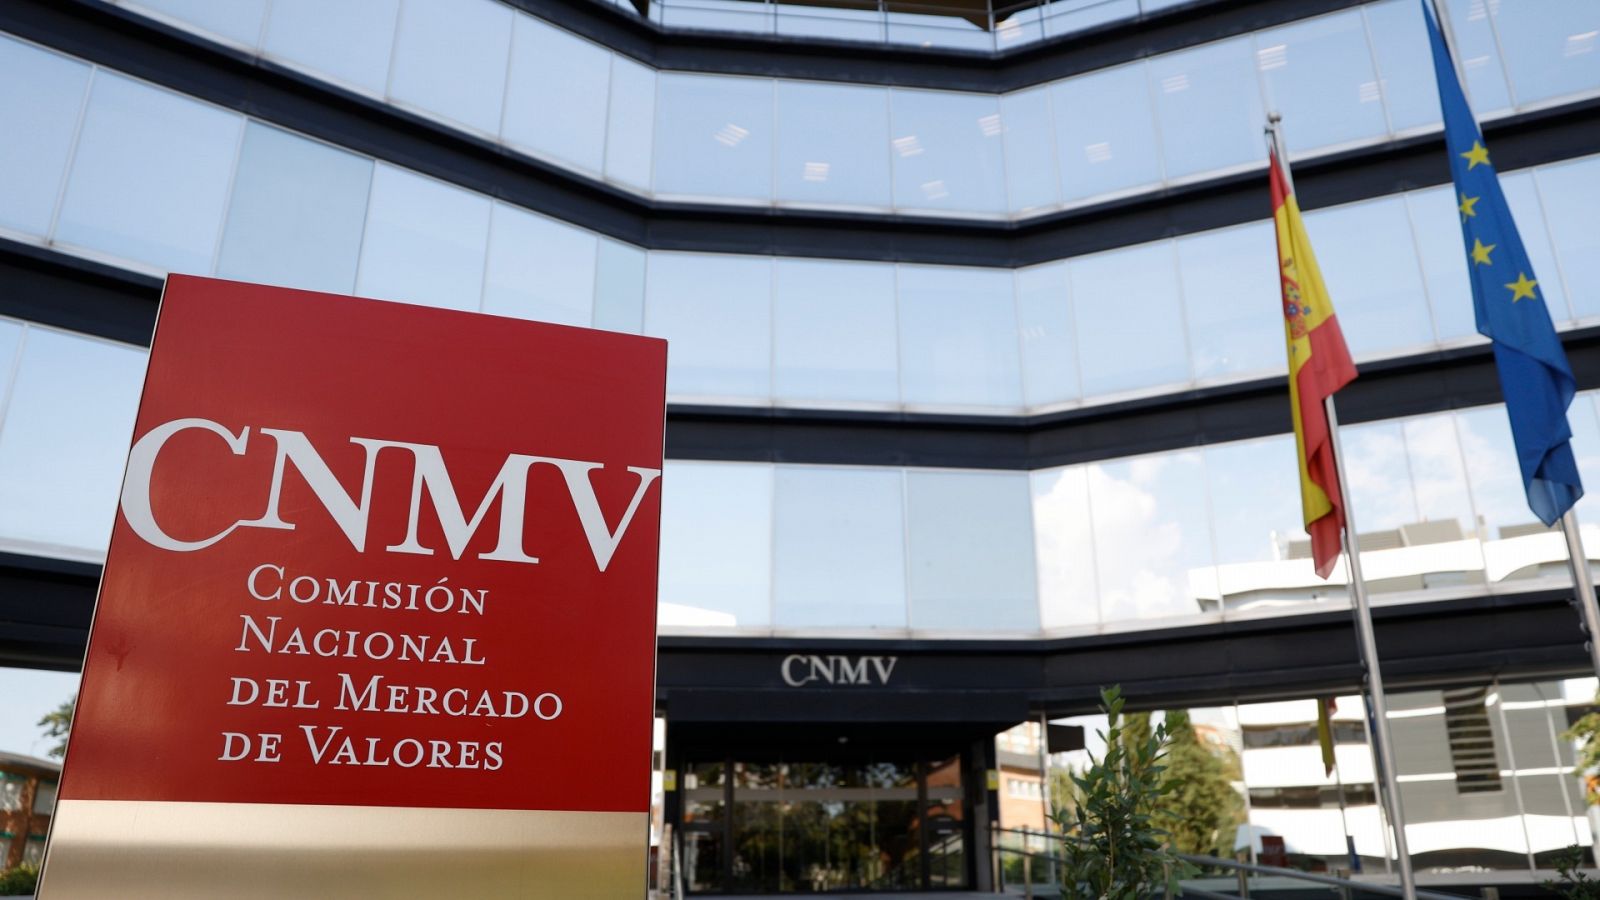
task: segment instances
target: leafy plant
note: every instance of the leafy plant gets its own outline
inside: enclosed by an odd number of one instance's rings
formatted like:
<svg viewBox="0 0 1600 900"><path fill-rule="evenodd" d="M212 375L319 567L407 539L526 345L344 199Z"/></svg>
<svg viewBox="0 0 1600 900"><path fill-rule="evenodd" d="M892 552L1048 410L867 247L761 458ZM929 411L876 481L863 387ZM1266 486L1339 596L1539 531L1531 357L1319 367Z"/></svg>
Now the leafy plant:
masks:
<svg viewBox="0 0 1600 900"><path fill-rule="evenodd" d="M1554 859L1558 875L1557 880L1545 880L1542 885L1548 890L1569 900L1600 900L1600 882L1590 878L1581 871L1586 861L1586 849L1576 844L1557 853Z"/></svg>
<svg viewBox="0 0 1600 900"><path fill-rule="evenodd" d="M35 893L38 877L38 867L31 863L22 863L17 866L0 873L0 896L30 895Z"/></svg>
<svg viewBox="0 0 1600 900"><path fill-rule="evenodd" d="M49 756L57 758L64 756L67 740L76 700L76 694L39 720L38 725L45 728L45 738L57 738L57 743L48 752Z"/></svg>
<svg viewBox="0 0 1600 900"><path fill-rule="evenodd" d="M1584 775L1586 799L1590 806L1600 805L1600 712L1590 712L1582 717L1563 733L1563 738L1578 742L1576 770Z"/></svg>
<svg viewBox="0 0 1600 900"><path fill-rule="evenodd" d="M1073 773L1074 795L1070 809L1059 810L1055 817L1063 833L1063 861L1068 877L1062 885L1062 895L1070 900L1144 900L1163 886L1176 894L1178 880L1193 874L1193 867L1180 859L1170 845L1171 835L1156 820L1175 787L1163 774L1170 735L1165 721L1151 730L1148 715L1124 722L1121 689L1115 686L1102 690L1101 707L1108 720L1108 729L1100 734L1106 748L1101 759L1090 758L1090 765L1081 773Z"/></svg>
<svg viewBox="0 0 1600 900"><path fill-rule="evenodd" d="M1170 832L1172 845L1179 852L1196 855L1231 856L1235 828L1245 820L1243 799L1232 783L1239 777L1237 756L1229 748L1213 749L1203 743L1186 711L1173 710L1166 713L1165 722L1168 734L1165 780L1170 788L1170 795L1157 817L1157 823Z"/></svg>

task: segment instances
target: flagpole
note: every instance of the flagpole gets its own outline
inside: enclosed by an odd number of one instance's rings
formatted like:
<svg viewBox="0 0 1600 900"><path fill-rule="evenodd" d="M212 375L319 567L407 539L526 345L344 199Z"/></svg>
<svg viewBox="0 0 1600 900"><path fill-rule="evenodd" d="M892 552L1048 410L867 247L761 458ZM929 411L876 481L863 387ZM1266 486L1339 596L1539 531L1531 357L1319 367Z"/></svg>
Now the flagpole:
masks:
<svg viewBox="0 0 1600 900"><path fill-rule="evenodd" d="M1331 393L1324 401L1335 471L1344 517L1341 538L1349 566L1350 580L1361 660L1366 674L1372 707L1377 754L1398 864L1403 900L1416 900L1416 888L1405 830L1405 821L1397 778L1397 770L1389 728L1386 699L1368 598L1362 572L1351 499L1344 476L1343 454L1334 399ZM1281 116L1274 111L1268 114L1267 134L1292 195L1294 188L1280 129Z"/></svg>
<svg viewBox="0 0 1600 900"><path fill-rule="evenodd" d="M1597 612L1595 588L1582 542L1579 525L1574 509L1570 508L1562 515L1561 524L1569 554L1569 566L1573 577L1575 600L1580 610L1587 639L1586 644L1596 676L1600 678L1600 612Z"/></svg>

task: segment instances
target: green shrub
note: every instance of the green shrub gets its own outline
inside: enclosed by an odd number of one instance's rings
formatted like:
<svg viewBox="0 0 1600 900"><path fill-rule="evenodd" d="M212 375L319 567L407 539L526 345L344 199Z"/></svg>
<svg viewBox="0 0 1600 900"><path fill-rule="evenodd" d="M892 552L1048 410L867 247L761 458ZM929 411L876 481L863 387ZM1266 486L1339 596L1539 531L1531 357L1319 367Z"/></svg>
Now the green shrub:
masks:
<svg viewBox="0 0 1600 900"><path fill-rule="evenodd" d="M31 863L22 863L15 867L0 873L0 895L9 896L35 894L39 870L37 866Z"/></svg>

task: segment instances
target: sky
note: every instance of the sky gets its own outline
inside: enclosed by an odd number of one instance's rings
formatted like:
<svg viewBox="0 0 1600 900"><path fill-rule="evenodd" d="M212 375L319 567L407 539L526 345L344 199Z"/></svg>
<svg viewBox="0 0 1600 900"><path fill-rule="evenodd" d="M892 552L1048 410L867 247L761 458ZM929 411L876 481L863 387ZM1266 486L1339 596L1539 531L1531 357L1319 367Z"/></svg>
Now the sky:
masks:
<svg viewBox="0 0 1600 900"><path fill-rule="evenodd" d="M54 742L44 737L44 730L36 724L45 715L76 692L79 674L24 669L0 668L0 739L0 750L44 758Z"/></svg>

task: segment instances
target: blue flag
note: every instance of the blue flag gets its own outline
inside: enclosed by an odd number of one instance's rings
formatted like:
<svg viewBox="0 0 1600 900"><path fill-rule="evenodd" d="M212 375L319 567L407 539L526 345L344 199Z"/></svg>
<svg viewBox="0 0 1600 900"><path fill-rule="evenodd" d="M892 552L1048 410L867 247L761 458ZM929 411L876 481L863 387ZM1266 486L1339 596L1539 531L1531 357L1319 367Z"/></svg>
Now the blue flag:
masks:
<svg viewBox="0 0 1600 900"><path fill-rule="evenodd" d="M1521 472L1531 510L1547 526L1553 525L1584 494L1570 443L1572 433L1565 415L1576 390L1575 380L1545 304L1543 294L1517 230L1477 124L1467 102L1429 0L1422 0L1439 90L1447 145L1465 245L1478 331L1491 339Z"/></svg>

